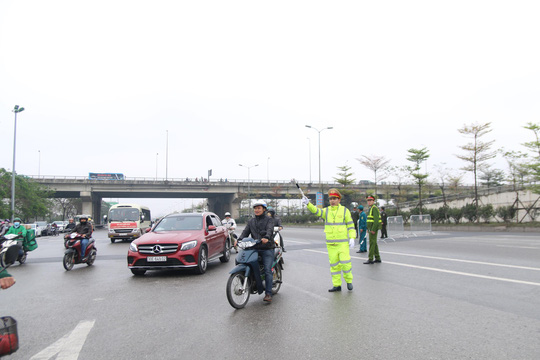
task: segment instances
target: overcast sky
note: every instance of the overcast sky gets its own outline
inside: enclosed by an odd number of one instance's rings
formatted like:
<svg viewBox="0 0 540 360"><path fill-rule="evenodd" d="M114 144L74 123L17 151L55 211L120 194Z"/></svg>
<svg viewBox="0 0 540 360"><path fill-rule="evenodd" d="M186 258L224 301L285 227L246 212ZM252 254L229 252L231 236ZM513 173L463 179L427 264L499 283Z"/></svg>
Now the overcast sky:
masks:
<svg viewBox="0 0 540 360"><path fill-rule="evenodd" d="M3 134L0 144L0 167L12 170L14 104L26 107L17 120L17 173L29 175L87 176L89 172L117 172L129 177L151 178L158 177L179 178L206 176L208 169L212 169L214 178L247 179L247 169L237 165L260 165L250 170L251 179L318 180L318 133L304 125L335 128L321 132L322 180L332 180L341 165L350 165L357 181L373 177L356 159L363 155L379 155L391 160L391 165L406 165L407 149L426 147L430 152L427 168L443 163L457 171L465 164L454 156L468 140L456 130L466 124L491 122L493 130L484 140L495 140L494 148L525 151L521 144L532 139L532 132L522 128L527 122L540 123L540 1L271 1L236 1L4 0L0 2L0 124ZM169 164L165 163L167 129L169 138ZM501 158L492 161L499 168L505 167ZM309 161L311 141L311 173Z"/></svg>

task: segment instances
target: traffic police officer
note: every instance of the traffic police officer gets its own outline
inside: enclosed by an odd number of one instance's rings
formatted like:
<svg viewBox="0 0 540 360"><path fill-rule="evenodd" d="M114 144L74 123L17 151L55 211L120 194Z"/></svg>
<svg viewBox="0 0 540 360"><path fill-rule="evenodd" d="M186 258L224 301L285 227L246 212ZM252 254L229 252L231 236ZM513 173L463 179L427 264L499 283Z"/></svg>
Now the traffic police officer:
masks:
<svg viewBox="0 0 540 360"><path fill-rule="evenodd" d="M372 195L366 197L368 205L370 208L368 212L367 221L367 228L369 235L369 246L368 261L364 262L364 264L369 264L380 263L381 261L378 248L377 239L378 230L381 228L381 223L380 213L378 207L374 203L375 199Z"/></svg>
<svg viewBox="0 0 540 360"><path fill-rule="evenodd" d="M342 275L346 282L348 290L353 290L352 279L353 279L352 266L349 247L353 247L356 236L356 232L350 211L345 206L340 205L341 195L337 189L330 189L328 192L330 206L322 209L316 207L310 203L308 198L304 196L302 199L303 204L307 206L308 210L314 214L324 219L325 223L325 227L326 241L332 278L333 287L327 291L331 292L341 291Z"/></svg>

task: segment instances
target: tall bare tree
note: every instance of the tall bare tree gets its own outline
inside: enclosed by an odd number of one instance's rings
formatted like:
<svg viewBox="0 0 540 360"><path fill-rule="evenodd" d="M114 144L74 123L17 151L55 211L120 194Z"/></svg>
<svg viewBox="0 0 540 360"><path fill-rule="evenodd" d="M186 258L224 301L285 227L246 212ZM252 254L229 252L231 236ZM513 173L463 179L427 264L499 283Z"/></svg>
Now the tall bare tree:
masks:
<svg viewBox="0 0 540 360"><path fill-rule="evenodd" d="M377 173L383 170L385 170L390 162L391 161L383 156L379 156L373 155L369 156L362 155L361 158L356 158L362 165L374 172L375 194L377 194L377 184L379 180L382 180L388 176L386 175L380 176L380 172L378 177Z"/></svg>
<svg viewBox="0 0 540 360"><path fill-rule="evenodd" d="M490 122L482 124L475 123L471 125L464 125L458 132L473 140L465 145L459 146L466 153L463 155L455 155L460 159L468 163L462 170L473 172L474 180L475 195L474 202L477 222L479 222L478 209L479 205L478 190L478 172L482 167L487 165L486 162L496 156L496 152L490 150L494 140L486 142L481 141L480 138L486 134L492 131Z"/></svg>

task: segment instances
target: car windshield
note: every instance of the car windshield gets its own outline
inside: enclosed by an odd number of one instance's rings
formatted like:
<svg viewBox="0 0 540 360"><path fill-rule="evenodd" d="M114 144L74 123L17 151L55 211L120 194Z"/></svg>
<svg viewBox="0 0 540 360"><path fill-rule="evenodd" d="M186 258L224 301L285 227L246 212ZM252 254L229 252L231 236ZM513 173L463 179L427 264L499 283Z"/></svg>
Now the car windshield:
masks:
<svg viewBox="0 0 540 360"><path fill-rule="evenodd" d="M64 223L61 221L54 221L55 224L59 225L63 225Z"/></svg>
<svg viewBox="0 0 540 360"><path fill-rule="evenodd" d="M138 221L139 219L139 210L134 208L118 208L114 209L111 209L109 213L109 221Z"/></svg>
<svg viewBox="0 0 540 360"><path fill-rule="evenodd" d="M47 226L47 223L45 222L38 222L36 223L38 226L45 227Z"/></svg>
<svg viewBox="0 0 540 360"><path fill-rule="evenodd" d="M171 216L163 219L156 227L153 231L171 231L194 230L202 230L202 216Z"/></svg>

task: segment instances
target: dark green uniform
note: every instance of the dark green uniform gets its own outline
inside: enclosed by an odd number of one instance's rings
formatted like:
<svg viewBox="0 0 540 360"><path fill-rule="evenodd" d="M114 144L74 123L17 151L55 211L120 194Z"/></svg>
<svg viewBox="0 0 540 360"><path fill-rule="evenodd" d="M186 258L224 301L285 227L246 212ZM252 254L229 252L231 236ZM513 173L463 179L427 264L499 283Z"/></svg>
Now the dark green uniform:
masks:
<svg viewBox="0 0 540 360"><path fill-rule="evenodd" d="M368 213L367 220L367 228L369 236L369 250L368 257L371 262L375 256L375 260L380 260L380 258L377 241L377 237L378 231L381 227L382 222L380 217L380 213L378 208L376 205L372 205Z"/></svg>

